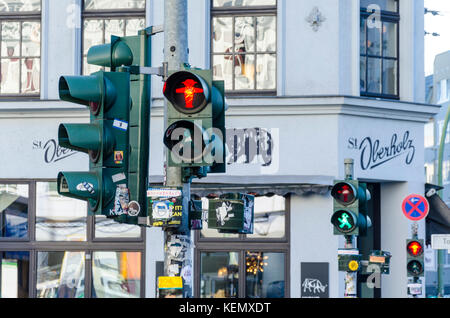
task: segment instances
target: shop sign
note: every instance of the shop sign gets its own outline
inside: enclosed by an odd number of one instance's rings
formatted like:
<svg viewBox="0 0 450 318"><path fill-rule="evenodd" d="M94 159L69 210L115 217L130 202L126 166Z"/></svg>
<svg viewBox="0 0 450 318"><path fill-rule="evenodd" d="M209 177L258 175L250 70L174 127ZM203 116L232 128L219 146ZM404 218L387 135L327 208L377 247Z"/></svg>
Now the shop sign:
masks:
<svg viewBox="0 0 450 318"><path fill-rule="evenodd" d="M378 137L368 136L361 138L348 138L348 148L352 150L358 150L360 159L359 160L361 169L365 171L374 169L384 165L394 160L399 160L403 158L405 165L411 165L415 157L416 149L414 141L409 131L405 131L403 134L399 135L395 133L392 135L389 142L383 142Z"/></svg>
<svg viewBox="0 0 450 318"><path fill-rule="evenodd" d="M208 228L213 229L217 229L221 233L230 233L251 234L253 233L254 211L254 196L243 194L226 194L217 199L209 199L208 220Z"/></svg>
<svg viewBox="0 0 450 318"><path fill-rule="evenodd" d="M301 298L329 298L329 263L311 263L307 262L305 263L301 262Z"/></svg>

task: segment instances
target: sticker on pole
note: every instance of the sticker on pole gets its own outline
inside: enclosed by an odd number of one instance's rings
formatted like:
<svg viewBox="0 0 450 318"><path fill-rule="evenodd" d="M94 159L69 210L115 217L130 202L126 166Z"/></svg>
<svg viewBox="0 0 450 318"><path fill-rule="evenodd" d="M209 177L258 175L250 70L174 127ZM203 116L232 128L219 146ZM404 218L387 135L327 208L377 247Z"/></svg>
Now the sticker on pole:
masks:
<svg viewBox="0 0 450 318"><path fill-rule="evenodd" d="M426 198L417 194L413 194L405 198L402 204L402 210L405 216L410 220L415 221L419 221L424 219L428 215L429 211L429 204Z"/></svg>

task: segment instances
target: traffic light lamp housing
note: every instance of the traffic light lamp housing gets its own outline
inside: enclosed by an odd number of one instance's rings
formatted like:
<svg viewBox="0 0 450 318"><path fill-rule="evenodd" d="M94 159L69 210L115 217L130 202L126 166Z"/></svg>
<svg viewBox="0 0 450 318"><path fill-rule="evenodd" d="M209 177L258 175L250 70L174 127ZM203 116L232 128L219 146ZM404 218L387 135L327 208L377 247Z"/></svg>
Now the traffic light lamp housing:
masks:
<svg viewBox="0 0 450 318"><path fill-rule="evenodd" d="M58 176L58 193L64 196L87 201L89 210L92 214L103 214L107 216L114 216L114 198L117 187L122 186L128 187L129 134L128 130L129 114L131 105L130 94L130 75L126 72L119 72L109 73L101 71L87 76L64 76L60 78L59 85L60 98L66 101L88 106L91 112L90 124L60 124L58 131L58 137L59 143L62 147L82 152L89 154L90 162L90 172L60 172Z"/></svg>
<svg viewBox="0 0 450 318"><path fill-rule="evenodd" d="M407 270L408 276L413 277L424 277L424 240L420 239L409 239L406 241L407 261Z"/></svg>
<svg viewBox="0 0 450 318"><path fill-rule="evenodd" d="M164 85L163 93L168 101L168 124L164 136L164 143L169 150L169 166L176 167L209 167L209 173L224 173L226 168L225 161L225 113L226 105L224 95L224 81L213 81L212 71L186 68L184 71L170 72L169 76Z"/></svg>
<svg viewBox="0 0 450 318"><path fill-rule="evenodd" d="M334 235L349 235L364 236L371 225L370 219L367 215L367 203L370 198L370 193L367 189L367 185L356 180L339 180L335 182L331 192L333 199L333 213L331 221L334 227Z"/></svg>

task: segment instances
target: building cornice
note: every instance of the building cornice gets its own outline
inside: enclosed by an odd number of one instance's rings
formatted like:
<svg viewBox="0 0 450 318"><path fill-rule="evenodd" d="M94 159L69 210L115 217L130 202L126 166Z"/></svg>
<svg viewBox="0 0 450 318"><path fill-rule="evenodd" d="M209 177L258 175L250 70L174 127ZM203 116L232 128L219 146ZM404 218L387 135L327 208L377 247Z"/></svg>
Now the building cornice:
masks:
<svg viewBox="0 0 450 318"><path fill-rule="evenodd" d="M349 96L297 96L275 97L251 97L233 97L227 98L228 110L226 114L230 117L267 116L306 116L329 115L341 115L418 122L426 123L439 112L441 106L429 104ZM42 101L16 101L0 102L0 118L18 118L22 119L29 118L86 118L90 115L88 108L57 100L44 100ZM162 98L155 98L152 104L152 117L163 117L164 102Z"/></svg>

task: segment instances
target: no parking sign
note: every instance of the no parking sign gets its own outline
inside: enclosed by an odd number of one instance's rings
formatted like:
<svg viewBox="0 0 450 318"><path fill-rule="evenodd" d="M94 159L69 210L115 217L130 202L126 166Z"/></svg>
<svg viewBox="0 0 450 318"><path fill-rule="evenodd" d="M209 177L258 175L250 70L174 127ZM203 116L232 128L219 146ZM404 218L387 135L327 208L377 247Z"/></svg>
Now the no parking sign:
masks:
<svg viewBox="0 0 450 318"><path fill-rule="evenodd" d="M402 210L405 216L410 220L415 221L419 221L425 219L429 212L429 204L426 198L420 195L413 194L406 197L403 201L402 206Z"/></svg>

